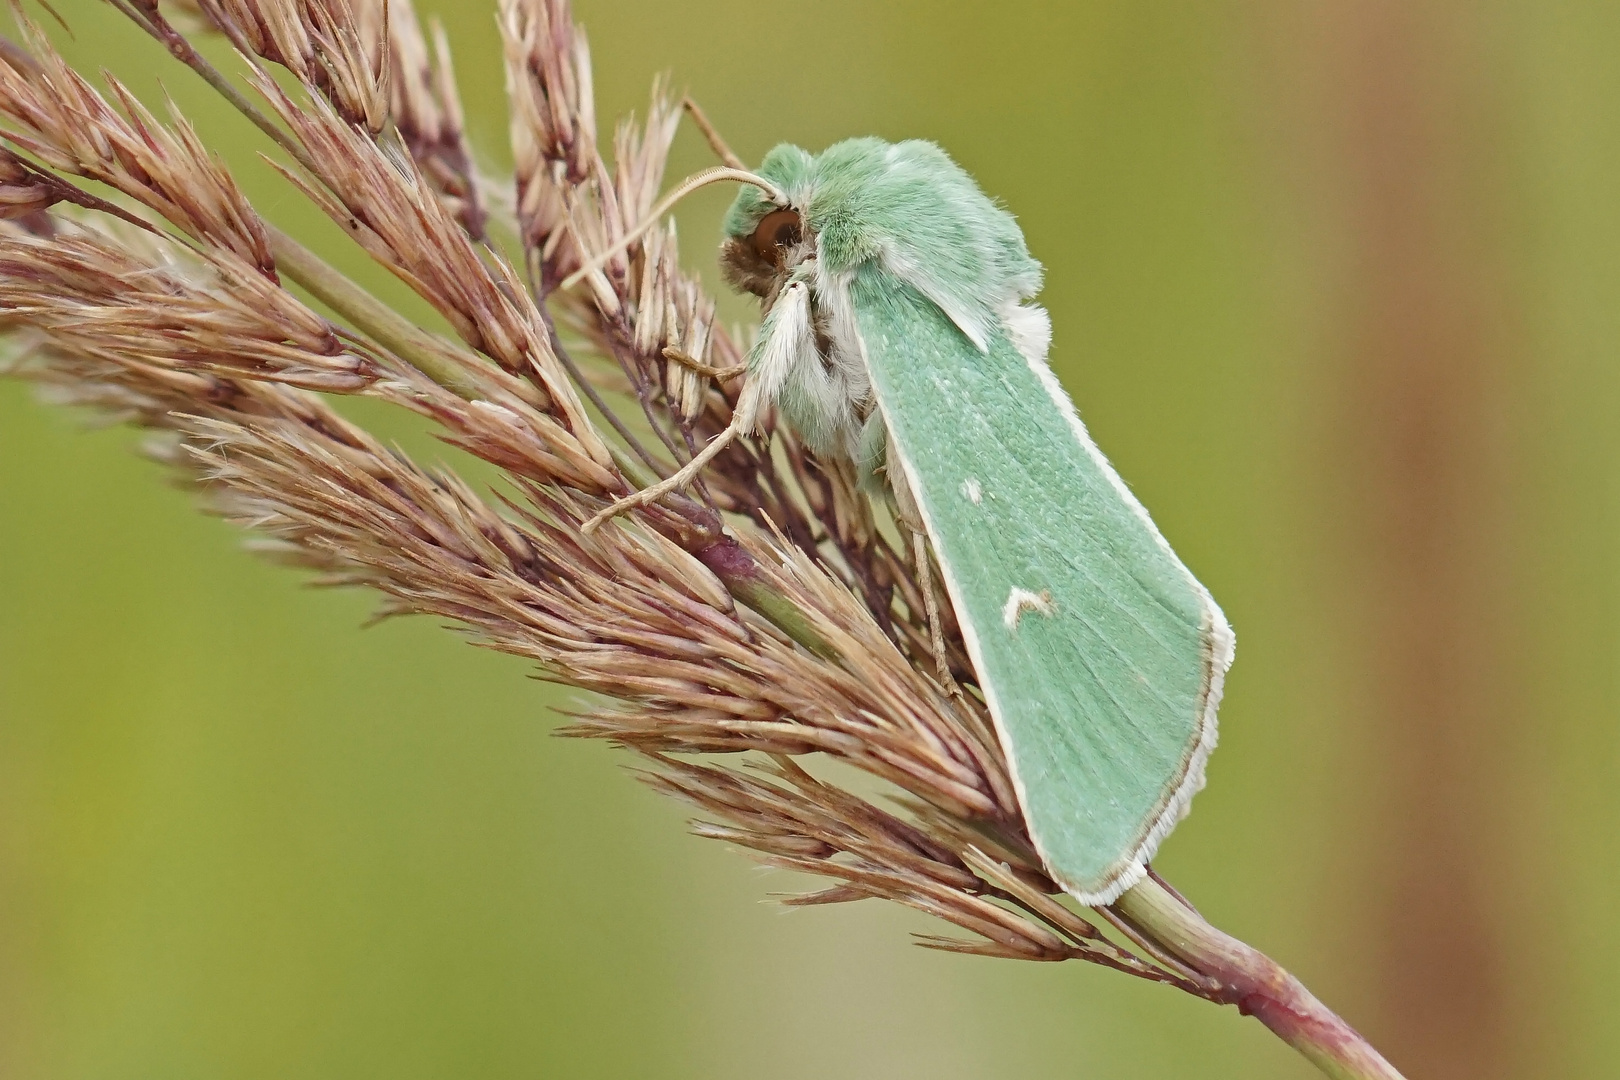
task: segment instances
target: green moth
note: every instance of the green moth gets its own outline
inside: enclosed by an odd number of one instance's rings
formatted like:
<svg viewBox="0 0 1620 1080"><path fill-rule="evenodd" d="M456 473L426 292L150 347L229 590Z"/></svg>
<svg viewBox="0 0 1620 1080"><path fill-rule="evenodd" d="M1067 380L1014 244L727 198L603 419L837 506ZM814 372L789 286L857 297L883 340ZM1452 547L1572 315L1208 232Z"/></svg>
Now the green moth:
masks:
<svg viewBox="0 0 1620 1080"><path fill-rule="evenodd" d="M983 194L971 177L932 142L842 141L817 156L787 144L769 152L753 185L744 186L725 218L721 263L729 282L761 297L766 313L731 427L663 488L685 482L732 437L753 430L766 403L820 456L852 460L874 491L890 485L902 522L930 541L1003 747L1034 844L1055 881L1084 904L1108 904L1141 878L1156 847L1188 810L1216 741L1216 712L1235 641L1221 610L1179 559L1095 444L1046 361L1051 322L1031 299L1042 274L1012 216Z"/></svg>

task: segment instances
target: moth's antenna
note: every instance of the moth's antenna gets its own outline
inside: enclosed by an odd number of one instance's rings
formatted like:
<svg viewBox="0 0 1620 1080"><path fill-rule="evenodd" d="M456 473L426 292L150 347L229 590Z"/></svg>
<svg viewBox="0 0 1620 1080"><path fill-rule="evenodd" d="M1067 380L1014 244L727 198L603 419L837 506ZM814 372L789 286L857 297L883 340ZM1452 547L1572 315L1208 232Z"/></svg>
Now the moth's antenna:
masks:
<svg viewBox="0 0 1620 1080"><path fill-rule="evenodd" d="M672 207L687 195L707 185L727 180L750 184L761 189L772 202L784 207L788 205L788 198L775 185L761 176L743 169L726 166L712 168L693 175L678 185L656 205L644 220L561 282L560 288L569 289L590 274L601 269L610 260L633 244L653 228Z"/></svg>

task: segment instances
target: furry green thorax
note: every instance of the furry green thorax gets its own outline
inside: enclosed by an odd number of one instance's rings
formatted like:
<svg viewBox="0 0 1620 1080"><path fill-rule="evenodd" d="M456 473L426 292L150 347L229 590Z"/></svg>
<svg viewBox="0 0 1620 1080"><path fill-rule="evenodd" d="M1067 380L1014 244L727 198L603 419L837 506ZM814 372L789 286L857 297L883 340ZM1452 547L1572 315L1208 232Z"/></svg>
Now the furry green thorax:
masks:
<svg viewBox="0 0 1620 1080"><path fill-rule="evenodd" d="M1035 295L1041 284L1041 267L1030 255L1014 217L981 191L974 180L934 143L915 139L893 144L867 136L843 141L814 156L789 143L777 146L765 158L759 172L787 194L804 227L806 244L818 260L821 280L842 278L871 261L903 280L941 307L982 352L998 328L1007 306ZM744 186L725 217L727 263L745 249L763 219L777 209L757 187ZM733 281L765 297L775 293L749 281L748 268L727 265Z"/></svg>

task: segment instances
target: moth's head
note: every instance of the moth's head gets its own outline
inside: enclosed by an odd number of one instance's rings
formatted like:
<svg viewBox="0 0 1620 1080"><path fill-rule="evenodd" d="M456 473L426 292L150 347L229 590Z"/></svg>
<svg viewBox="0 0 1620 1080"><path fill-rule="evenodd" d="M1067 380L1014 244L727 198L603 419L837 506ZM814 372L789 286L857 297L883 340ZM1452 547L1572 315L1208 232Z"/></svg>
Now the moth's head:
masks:
<svg viewBox="0 0 1620 1080"><path fill-rule="evenodd" d="M781 144L767 154L758 172L789 197L787 205L772 200L759 187L743 185L725 218L720 263L724 278L735 288L759 296L768 303L772 302L794 268L815 253L815 236L805 223L802 205L808 194L814 159L807 151L789 144Z"/></svg>
<svg viewBox="0 0 1620 1080"><path fill-rule="evenodd" d="M762 297L768 309L799 264L816 257L820 275L835 278L874 260L950 311L959 324L979 328L994 325L1000 307L1035 295L1042 275L1014 218L980 190L976 182L937 145L920 139L891 143L872 136L839 141L816 156L786 143L769 152L759 174L778 190L774 197L753 186L743 186L726 217L721 255L722 272L732 286Z"/></svg>

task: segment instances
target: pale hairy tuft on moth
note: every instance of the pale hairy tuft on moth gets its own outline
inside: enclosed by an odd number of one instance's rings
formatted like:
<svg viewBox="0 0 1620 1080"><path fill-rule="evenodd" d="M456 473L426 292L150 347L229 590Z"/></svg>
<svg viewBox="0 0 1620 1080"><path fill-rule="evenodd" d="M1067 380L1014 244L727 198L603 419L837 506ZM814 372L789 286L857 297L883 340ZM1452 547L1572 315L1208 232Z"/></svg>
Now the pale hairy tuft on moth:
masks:
<svg viewBox="0 0 1620 1080"><path fill-rule="evenodd" d="M1000 313L1003 325L1015 348L1031 363L1045 363L1052 337L1051 319L1045 309L1038 305L1027 303L1009 303L1003 307Z"/></svg>

